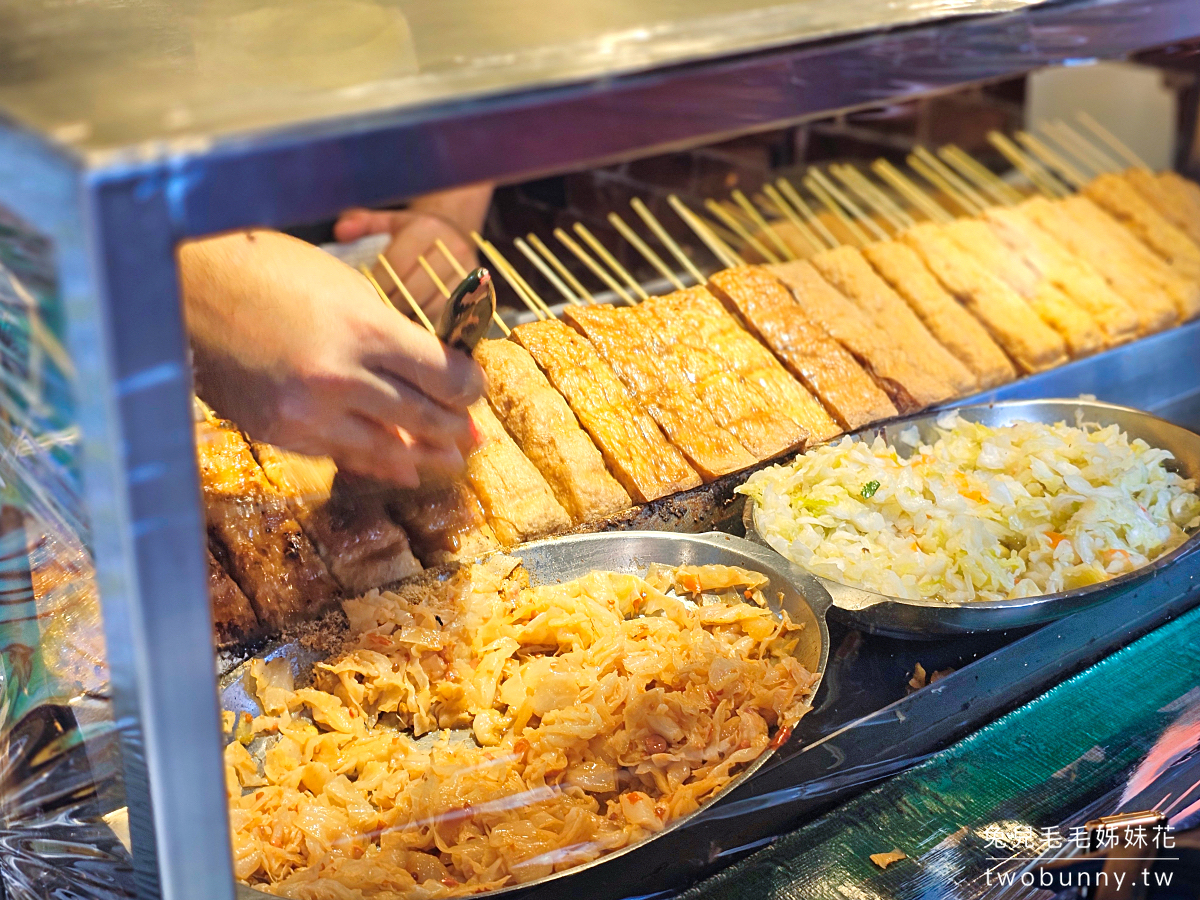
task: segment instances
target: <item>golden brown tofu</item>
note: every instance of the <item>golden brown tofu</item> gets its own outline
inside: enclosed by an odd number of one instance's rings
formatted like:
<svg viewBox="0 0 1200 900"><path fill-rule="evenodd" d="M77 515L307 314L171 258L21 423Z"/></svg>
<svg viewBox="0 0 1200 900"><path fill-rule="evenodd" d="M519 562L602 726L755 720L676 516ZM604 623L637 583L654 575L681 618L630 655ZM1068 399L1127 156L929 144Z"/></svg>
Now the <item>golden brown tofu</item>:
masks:
<svg viewBox="0 0 1200 900"><path fill-rule="evenodd" d="M228 571L251 602L258 620L266 629L275 631L287 624L315 616L331 606L339 597L337 586L290 510L286 498L270 484L241 434L233 428L207 421L196 424L197 453L209 533L228 561Z"/></svg>
<svg viewBox="0 0 1200 900"><path fill-rule="evenodd" d="M841 429L850 431L899 414L890 399L847 350L827 333L796 301L789 289L769 271L770 280L728 278L726 272L715 273L710 283L716 295L739 313L742 319L808 389L819 398ZM819 279L816 271L808 267L812 277Z"/></svg>
<svg viewBox="0 0 1200 900"><path fill-rule="evenodd" d="M1088 311L1105 334L1107 344L1117 344L1136 338L1140 328L1140 320L1135 310L1090 263L1072 253L1056 239L1030 219L1022 210L1008 207L994 207L984 213L985 219L999 238L1045 278L1061 289L1079 306Z"/></svg>
<svg viewBox="0 0 1200 900"><path fill-rule="evenodd" d="M586 337L618 376L641 406L653 417L669 440L680 450L706 482L750 466L756 461L730 432L720 426L697 395L687 378L672 361L657 354L648 333L654 326L649 312L639 307L620 309L603 304L587 307L570 307L564 310L564 317Z"/></svg>
<svg viewBox="0 0 1200 900"><path fill-rule="evenodd" d="M1158 174L1145 169L1132 168L1121 173L1121 177L1164 218L1181 231L1196 245L1200 247L1200 197L1194 197L1178 182L1190 183L1174 172Z"/></svg>
<svg viewBox="0 0 1200 900"><path fill-rule="evenodd" d="M603 456L580 425L566 401L551 385L528 351L513 341L487 340L477 345L474 355L486 375L488 400L508 431L529 460L537 466L559 502L577 524L602 518L629 507L632 502L628 494L606 468Z"/></svg>
<svg viewBox="0 0 1200 900"><path fill-rule="evenodd" d="M908 230L902 238L918 253L946 290L978 318L1018 366L1025 372L1038 372L1067 361L1066 343L1016 292L961 249L934 223L924 223Z"/></svg>
<svg viewBox="0 0 1200 900"><path fill-rule="evenodd" d="M500 544L488 522L480 499L466 480L442 479L425 479L418 488L399 490L389 493L385 502L388 513L404 527L416 555L425 566L430 567L458 561L472 560L500 548Z"/></svg>
<svg viewBox="0 0 1200 900"><path fill-rule="evenodd" d="M909 305L938 341L953 354L977 376L981 390L1011 381L1017 373L1008 357L979 321L973 316L946 291L912 248L898 241L879 241L863 248L864 255L880 274Z"/></svg>
<svg viewBox="0 0 1200 900"><path fill-rule="evenodd" d="M558 502L546 481L534 465L523 454L497 418L485 399L481 399L470 407L470 413L481 442L467 457L467 478L480 500L493 532L502 545L508 547L533 539L567 530L572 524L570 517Z"/></svg>
<svg viewBox="0 0 1200 900"><path fill-rule="evenodd" d="M1083 193L1129 230L1182 277L1191 282L1200 282L1200 248L1182 231L1169 221L1123 177L1111 172L1096 177L1083 187Z"/></svg>
<svg viewBox="0 0 1200 900"><path fill-rule="evenodd" d="M548 320L523 325L513 330L513 338L527 350L546 374L549 381L566 400L603 455L610 470L636 503L647 502L680 491L699 486L703 482L677 449L668 442L654 421L636 402L618 377L584 338L559 320Z"/></svg>
<svg viewBox="0 0 1200 900"><path fill-rule="evenodd" d="M244 644L258 637L261 630L258 619L249 600L217 560L210 548L207 552L209 594L217 645L222 648Z"/></svg>
<svg viewBox="0 0 1200 900"><path fill-rule="evenodd" d="M413 554L406 533L388 516L382 494L372 490L352 490L345 479L336 479L336 465L327 457L310 457L290 452L268 444L252 442L253 452L271 484L287 499L292 512L345 594L356 595L395 582L421 571L421 565Z"/></svg>

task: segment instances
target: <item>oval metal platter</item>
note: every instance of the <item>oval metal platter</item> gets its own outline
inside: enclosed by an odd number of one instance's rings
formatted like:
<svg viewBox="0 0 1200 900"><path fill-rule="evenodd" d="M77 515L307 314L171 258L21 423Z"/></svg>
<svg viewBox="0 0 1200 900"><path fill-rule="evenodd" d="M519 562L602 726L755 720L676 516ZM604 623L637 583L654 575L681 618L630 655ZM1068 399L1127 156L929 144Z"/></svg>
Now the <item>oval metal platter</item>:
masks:
<svg viewBox="0 0 1200 900"><path fill-rule="evenodd" d="M812 696L816 695L828 661L830 638L824 617L833 602L821 582L767 547L729 535L716 533L694 535L633 531L575 535L528 543L512 550L510 555L521 558L533 584L563 583L596 570L642 575L653 562L669 566L717 564L742 567L767 576L769 582L763 593L777 618L784 610L793 621L804 626L793 656L817 677ZM754 775L786 741L776 741L707 803L694 812L675 821L650 838L586 863L540 879L489 892L485 896L498 896L576 874L652 844L657 837L688 822ZM246 687L249 659L220 679L221 709L257 715L262 711ZM289 658L297 678L304 676L319 658L296 641L283 641L259 655L261 659ZM238 897L257 898L273 895L239 884ZM469 731L451 737L471 740Z"/></svg>
<svg viewBox="0 0 1200 900"><path fill-rule="evenodd" d="M909 600L884 595L815 575L833 597L835 615L868 632L909 639L933 639L951 635L1010 629L1042 624L1100 603L1122 588L1143 581L1200 545L1200 533L1196 533L1180 546L1138 570L1092 586L1059 593L1009 600L954 604L933 600ZM1019 422L1116 425L1133 438L1140 438L1153 447L1169 450L1175 458L1166 462L1167 467L1189 479L1200 479L1200 435L1138 410L1093 401L1054 399L998 402L952 409L966 420L996 427ZM951 410L941 409L899 419L854 433L854 439L873 441L877 435L893 446L900 432L916 426L923 443L936 439L936 420ZM754 526L754 501L748 501L743 514L747 538L763 545L768 544ZM901 456L908 456L912 449L903 445L895 447Z"/></svg>

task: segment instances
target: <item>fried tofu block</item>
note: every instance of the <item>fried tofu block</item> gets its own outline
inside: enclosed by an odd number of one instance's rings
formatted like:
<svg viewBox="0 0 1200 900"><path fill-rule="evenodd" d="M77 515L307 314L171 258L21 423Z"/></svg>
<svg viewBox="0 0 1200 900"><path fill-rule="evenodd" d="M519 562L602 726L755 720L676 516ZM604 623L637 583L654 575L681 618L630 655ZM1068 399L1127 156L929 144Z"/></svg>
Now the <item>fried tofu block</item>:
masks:
<svg viewBox="0 0 1200 900"><path fill-rule="evenodd" d="M1179 319L1178 306L1169 292L1131 256L1123 241L1114 241L1106 228L1097 228L1095 221L1079 220L1063 202L1036 197L1023 202L1016 208L1073 253L1093 266L1119 295L1128 302L1138 316L1142 334L1154 332L1175 324Z"/></svg>
<svg viewBox="0 0 1200 900"><path fill-rule="evenodd" d="M218 561L210 548L207 552L209 594L217 646L223 648L246 643L260 634L260 624L249 600Z"/></svg>
<svg viewBox="0 0 1200 900"><path fill-rule="evenodd" d="M706 482L750 466L756 461L731 433L719 425L698 396L684 373L678 369L673 360L661 357L648 335L654 324L650 314L640 308L616 309L608 304L585 307L568 307L563 316L587 338L622 381L636 400L657 422L667 437L683 454Z"/></svg>
<svg viewBox="0 0 1200 900"><path fill-rule="evenodd" d="M997 236L1042 276L1054 284L1090 314L1105 334L1107 343L1113 345L1133 339L1139 333L1140 321L1135 310L1090 263L1072 253L1054 237L1040 227L1021 210L1007 207L995 207L985 211L984 218Z"/></svg>
<svg viewBox="0 0 1200 900"><path fill-rule="evenodd" d="M972 256L992 274L1006 283L1024 299L1039 317L1063 338L1070 356L1077 358L1091 354L1106 346L1103 332L1088 313L1074 304L1065 294L1031 267L1000 240L986 223L978 219L959 219L942 227L947 235L965 252Z"/></svg>
<svg viewBox="0 0 1200 900"><path fill-rule="evenodd" d="M806 313L786 286L768 271L769 279L730 279L725 272L717 272L710 282L718 297L737 311L743 320L812 394L819 398L841 429L850 431L899 414L890 399L847 350ZM820 279L816 271L807 267L813 278Z"/></svg>
<svg viewBox="0 0 1200 900"><path fill-rule="evenodd" d="M385 502L386 510L406 531L415 554L426 567L464 560L472 560L500 548L500 544L487 519L480 499L467 481L441 478L424 480L418 488L396 491L389 494Z"/></svg>
<svg viewBox="0 0 1200 900"><path fill-rule="evenodd" d="M1025 372L1038 372L1067 361L1066 343L1015 291L966 253L936 224L926 223L910 228L902 237L919 255L949 293L977 317L1018 366Z"/></svg>
<svg viewBox="0 0 1200 900"><path fill-rule="evenodd" d="M1130 169L1123 174L1139 191L1143 193L1169 221L1186 233L1193 242L1200 246L1200 185L1172 171L1153 173L1140 169Z"/></svg>
<svg viewBox="0 0 1200 900"><path fill-rule="evenodd" d="M938 342L908 306L875 271L860 250L854 247L843 246L814 255L811 261L824 278L890 334L913 363L923 368L949 388L950 396L963 396L978 389L978 379L969 369Z"/></svg>
<svg viewBox="0 0 1200 900"><path fill-rule="evenodd" d="M569 405L604 457L610 470L635 502L643 503L698 486L703 482L677 449L668 442L654 421L635 401L621 381L586 340L571 328L556 319L522 325L513 330L513 338L528 351Z"/></svg>
<svg viewBox="0 0 1200 900"><path fill-rule="evenodd" d="M1128 229L1147 246L1165 261L1181 276L1191 282L1200 282L1200 248L1182 231L1169 221L1123 177L1112 172L1097 176L1084 186L1083 193Z"/></svg>
<svg viewBox="0 0 1200 900"><path fill-rule="evenodd" d="M260 623L268 630L276 631L288 623L312 617L332 605L339 597L337 586L289 508L286 498L270 484L241 434L233 428L206 421L196 424L197 453L209 535L223 549L231 575L250 601Z"/></svg>
<svg viewBox="0 0 1200 900"><path fill-rule="evenodd" d="M421 565L413 554L406 533L388 516L382 494L378 491L350 489L345 479L338 480L336 464L327 457L310 457L290 452L268 444L252 441L252 450L271 484L287 498L292 513L315 546L330 572L346 594L355 595L395 582L421 571Z"/></svg>
<svg viewBox="0 0 1200 900"><path fill-rule="evenodd" d="M572 526L571 518L558 502L546 481L530 460L524 455L500 422L485 399L479 399L469 410L481 442L469 455L466 462L468 480L482 503L489 524L502 545L508 547L543 536L563 532Z"/></svg>
<svg viewBox="0 0 1200 900"><path fill-rule="evenodd" d="M950 387L913 361L889 333L824 279L810 261L797 261L768 267L791 292L803 311L852 354L891 399L899 413L908 414L952 398L953 392Z"/></svg>
<svg viewBox="0 0 1200 900"><path fill-rule="evenodd" d="M824 441L840 433L840 428L819 402L779 362L772 353L747 332L708 289L693 289L689 305L679 311L681 319L691 331L702 334L706 345L716 354L728 360L741 375L761 389L786 415L805 429L813 441ZM751 287L762 277L761 270L752 269L735 277L744 280L749 279Z"/></svg>
<svg viewBox="0 0 1200 900"><path fill-rule="evenodd" d="M628 494L606 468L603 456L578 422L566 401L551 385L528 351L510 340L485 340L476 347L474 356L486 375L488 400L507 430L527 457L543 475L558 501L576 524L599 519L629 507L632 502Z"/></svg>
<svg viewBox="0 0 1200 900"><path fill-rule="evenodd" d="M912 248L898 241L878 241L863 248L864 255L880 274L909 305L937 340L977 376L981 390L1014 380L1017 373L1008 357L978 320L973 316L946 291Z"/></svg>

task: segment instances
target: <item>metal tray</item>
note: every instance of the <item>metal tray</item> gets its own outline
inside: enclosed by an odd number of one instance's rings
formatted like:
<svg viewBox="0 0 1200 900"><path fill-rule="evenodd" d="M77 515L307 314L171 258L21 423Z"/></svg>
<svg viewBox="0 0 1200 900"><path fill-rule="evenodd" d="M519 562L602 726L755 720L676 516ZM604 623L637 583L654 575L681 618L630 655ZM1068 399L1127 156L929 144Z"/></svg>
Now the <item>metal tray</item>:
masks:
<svg viewBox="0 0 1200 900"><path fill-rule="evenodd" d="M1136 571L1093 586L1030 598L957 604L931 600L911 600L891 597L814 575L832 596L834 613L862 630L887 636L912 639L934 639L945 636L1032 626L1051 621L1104 601L1116 591L1148 578L1200 544L1200 532L1177 548ZM961 407L954 410L966 420L997 427L1020 421L1083 423L1116 424L1133 438L1141 438L1154 447L1168 450L1176 457L1166 465L1186 478L1200 479L1200 435L1143 412L1129 408L1094 401L1049 399L1043 400L999 402ZM889 443L900 431L916 426L923 441L934 440L936 421L947 409L921 413L854 433L854 439L873 440L878 435ZM760 544L768 544L754 526L754 501L747 501L743 515L747 538ZM902 446L895 449L905 457L911 450Z"/></svg>
<svg viewBox="0 0 1200 900"><path fill-rule="evenodd" d="M768 548L727 534L682 535L657 532L616 532L568 536L525 544L511 552L521 558L534 584L558 583L600 570L643 575L652 562L671 566L718 564L744 567L767 576L770 582L763 592L776 615L785 610L793 621L804 626L793 656L817 677L811 697L815 697L828 662L830 638L824 617L833 602L818 580ZM753 776L786 740L773 744L700 809L677 820L652 837L587 863L537 880L489 892L493 896L526 889L603 864L615 858L639 850L703 812ZM246 687L249 659L221 678L220 686L221 709L257 715L262 711ZM268 648L258 658L267 659L288 658L297 677L303 676L320 657L295 640L285 640ZM238 884L238 897L254 898L265 896L264 892Z"/></svg>

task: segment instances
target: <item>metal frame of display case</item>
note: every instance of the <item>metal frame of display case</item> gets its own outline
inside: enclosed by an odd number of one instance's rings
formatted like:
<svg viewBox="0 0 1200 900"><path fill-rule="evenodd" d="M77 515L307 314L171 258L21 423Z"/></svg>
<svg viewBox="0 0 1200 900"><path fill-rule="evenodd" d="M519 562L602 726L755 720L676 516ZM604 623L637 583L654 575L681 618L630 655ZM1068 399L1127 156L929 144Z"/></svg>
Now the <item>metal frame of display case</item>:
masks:
<svg viewBox="0 0 1200 900"><path fill-rule="evenodd" d="M878 104L1083 58L1110 57L1200 34L1200 5L1193 0L1082 0L785 48L416 109L400 108L272 129L152 155L82 154L0 117L0 201L53 240L76 372L86 491L106 634L115 712L120 725L135 874L140 897L223 899L234 896L203 552L203 519L194 453L190 370L173 253L180 240L244 226L283 226L330 216L348 206L374 204L481 179L515 179L787 123L833 111ZM1070 389L1100 394L1127 374L1118 366ZM1048 392L1058 384L1051 372L1039 385Z"/></svg>

